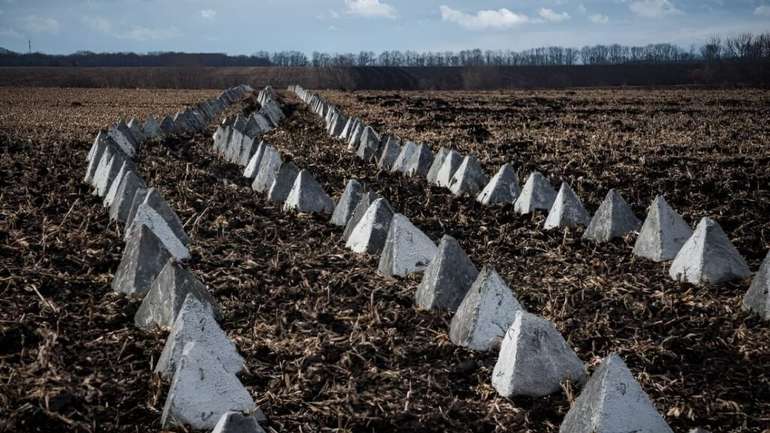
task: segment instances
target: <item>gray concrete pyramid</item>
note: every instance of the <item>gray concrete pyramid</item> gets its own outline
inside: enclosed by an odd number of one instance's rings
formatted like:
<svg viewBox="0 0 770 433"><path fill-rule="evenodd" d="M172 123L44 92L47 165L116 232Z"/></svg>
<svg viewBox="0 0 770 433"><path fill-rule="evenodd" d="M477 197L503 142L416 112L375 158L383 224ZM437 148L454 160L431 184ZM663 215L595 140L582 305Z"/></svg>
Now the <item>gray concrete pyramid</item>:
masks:
<svg viewBox="0 0 770 433"><path fill-rule="evenodd" d="M252 415L246 415L240 412L229 411L223 414L215 426L211 433L265 433L264 431L257 421L256 417Z"/></svg>
<svg viewBox="0 0 770 433"><path fill-rule="evenodd" d="M189 123L187 118L183 112L177 112L173 118L175 129L178 133L182 133L187 134L192 133L194 129L192 125Z"/></svg>
<svg viewBox="0 0 770 433"><path fill-rule="evenodd" d="M518 197L514 203L514 210L518 213L522 215L531 213L537 210L542 210L547 211L551 209L555 200L557 194L547 179L539 171L533 171L529 176Z"/></svg>
<svg viewBox="0 0 770 433"><path fill-rule="evenodd" d="M359 146L356 153L357 157L365 161L371 161L377 155L380 148L380 137L372 127L367 126L364 131L361 137Z"/></svg>
<svg viewBox="0 0 770 433"><path fill-rule="evenodd" d="M151 140L158 140L162 135L159 122L152 116L149 116L142 126L143 133L146 139Z"/></svg>
<svg viewBox="0 0 770 433"><path fill-rule="evenodd" d="M615 189L611 189L608 193L591 220L586 230L583 235L583 239L591 240L599 242L606 242L614 238L624 237L627 233L639 230L641 222L636 216L623 198Z"/></svg>
<svg viewBox="0 0 770 433"><path fill-rule="evenodd" d="M266 133L273 129L271 121L264 114L260 113L255 113L251 116L260 129L261 133Z"/></svg>
<svg viewBox="0 0 770 433"><path fill-rule="evenodd" d="M692 234L692 230L679 214L669 206L663 196L657 196L650 207L633 249L633 255L646 258L658 262L672 260Z"/></svg>
<svg viewBox="0 0 770 433"><path fill-rule="evenodd" d="M126 223L130 212L133 199L137 191L141 189L146 189L146 185L142 179L136 175L135 171L128 170L119 183L114 199L110 207L109 214L111 219Z"/></svg>
<svg viewBox="0 0 770 433"><path fill-rule="evenodd" d="M137 143L142 143L145 139L141 123L135 118L131 118L127 124L127 126L131 133Z"/></svg>
<svg viewBox="0 0 770 433"><path fill-rule="evenodd" d="M398 139L393 136L389 136L382 147L379 159L376 164L380 170L387 171L389 172L392 168L398 157L401 152L401 147Z"/></svg>
<svg viewBox="0 0 770 433"><path fill-rule="evenodd" d="M484 266L459 306L451 321L449 336L452 343L478 351L487 351L498 347L503 337L513 321L516 313L523 308L515 297L512 291L492 267Z"/></svg>
<svg viewBox="0 0 770 433"><path fill-rule="evenodd" d="M383 251L380 257L378 270L381 274L391 277L395 276L404 277L410 274L424 271L435 256L438 250L434 242L418 228L414 226L406 216L396 213L391 220Z"/></svg>
<svg viewBox="0 0 770 433"><path fill-rule="evenodd" d="M129 212L125 223L126 231L130 227L137 212L140 205L143 203L149 189L145 187L141 187L136 190L133 198L130 202Z"/></svg>
<svg viewBox="0 0 770 433"><path fill-rule="evenodd" d="M350 136L348 143L348 150L353 151L357 150L358 146L359 146L361 137L366 126L363 122L359 122L353 130Z"/></svg>
<svg viewBox="0 0 770 433"><path fill-rule="evenodd" d="M424 144L419 144L406 165L404 173L406 176L413 177L425 177L427 174L432 164L434 156L429 146Z"/></svg>
<svg viewBox="0 0 770 433"><path fill-rule="evenodd" d="M101 131L97 134L87 157L88 164L85 177L84 175L84 183L93 184L93 179L104 153L108 146L112 146L116 147L117 145L111 142L112 141L105 132Z"/></svg>
<svg viewBox="0 0 770 433"><path fill-rule="evenodd" d="M123 155L121 151L107 147L103 153L92 180L94 187L94 194L100 197L104 197L111 182L117 174L125 158L120 155Z"/></svg>
<svg viewBox="0 0 770 433"><path fill-rule="evenodd" d="M441 147L435 155L427 174L426 175L426 179L429 184L435 184L440 169L448 153L448 149Z"/></svg>
<svg viewBox="0 0 770 433"><path fill-rule="evenodd" d="M176 261L171 259L166 264L153 282L150 289L144 297L141 304L134 317L134 323L139 329L151 330L157 327L165 329L173 326L175 318L181 309L182 305L188 294L197 298L199 302L206 304L211 311L216 311L215 302L204 285L189 271Z"/></svg>
<svg viewBox="0 0 770 433"><path fill-rule="evenodd" d="M162 120L160 126L164 136L170 136L176 134L176 128L173 120L168 114Z"/></svg>
<svg viewBox="0 0 770 433"><path fill-rule="evenodd" d="M355 227L367 211L372 203L377 199L381 197L375 191L369 191L362 193L361 197L346 225L343 234L343 240L346 241L349 239L350 235Z"/></svg>
<svg viewBox="0 0 770 433"><path fill-rule="evenodd" d="M150 290L152 282L161 271L171 256L157 236L146 226L141 225L131 227L128 231L128 237L126 241L121 261L114 275L111 286L114 291L136 296L142 296Z"/></svg>
<svg viewBox="0 0 770 433"><path fill-rule="evenodd" d="M353 117L349 117L351 118L348 118L338 138L342 139L343 140L347 140L350 134L352 128L351 127L355 125L356 119Z"/></svg>
<svg viewBox="0 0 770 433"><path fill-rule="evenodd" d="M250 159L244 170L243 177L250 179L254 179L256 175L263 156L266 144L264 141L261 141L255 152Z"/></svg>
<svg viewBox="0 0 770 433"><path fill-rule="evenodd" d="M683 281L698 285L706 283L715 284L747 278L752 275L744 259L733 245L718 223L710 218L706 217L700 221L692 235L681 248L671 265L669 274L675 281Z"/></svg>
<svg viewBox="0 0 770 433"><path fill-rule="evenodd" d="M488 178L476 157L472 155L467 155L453 175L449 184L449 189L455 196L470 195L475 197L488 182Z"/></svg>
<svg viewBox="0 0 770 433"><path fill-rule="evenodd" d="M165 377L170 377L177 368L185 345L192 342L199 344L201 348L209 352L229 374L234 375L244 369L244 361L237 349L217 323L212 306L206 303L202 303L192 294L187 293L181 307L178 312L161 354L153 371Z"/></svg>
<svg viewBox="0 0 770 433"><path fill-rule="evenodd" d="M213 136L213 149L217 154L222 155L226 146L226 145L229 140L229 136L231 132L231 127L228 125L219 125Z"/></svg>
<svg viewBox="0 0 770 433"><path fill-rule="evenodd" d="M345 189L338 202L335 208L330 221L334 225L344 227L352 216L353 212L360 201L365 187L355 179L350 179L347 184Z"/></svg>
<svg viewBox="0 0 770 433"><path fill-rule="evenodd" d="M475 199L480 203L487 206L498 205L513 204L518 196L520 191L517 177L511 165L508 163L502 165L498 172L492 178L483 190L479 194Z"/></svg>
<svg viewBox="0 0 770 433"><path fill-rule="evenodd" d="M275 179L268 192L267 200L279 203L284 203L287 199L291 191L300 170L291 160L289 162L282 164Z"/></svg>
<svg viewBox="0 0 770 433"><path fill-rule="evenodd" d="M110 183L108 190L104 197L103 202L103 207L108 208L111 206L117 194L117 190L123 178L127 172L135 169L135 167L131 161L127 159L124 159L120 168L116 175Z"/></svg>
<svg viewBox="0 0 770 433"><path fill-rule="evenodd" d="M121 121L114 125L109 129L108 134L127 157L134 158L138 149L138 144L125 123Z"/></svg>
<svg viewBox="0 0 770 433"><path fill-rule="evenodd" d="M585 226L590 223L591 217L585 209L582 203L567 182L563 182L545 221L543 229L547 230L559 227L566 227Z"/></svg>
<svg viewBox="0 0 770 433"><path fill-rule="evenodd" d="M335 120L332 124L329 132L332 137L337 138L341 136L342 132L347 121L347 117L342 113L338 113Z"/></svg>
<svg viewBox="0 0 770 433"><path fill-rule="evenodd" d="M301 170L297 176L285 202L283 207L284 211L294 211L304 213L332 214L335 206L334 202L324 190L314 177L306 170Z"/></svg>
<svg viewBox="0 0 770 433"><path fill-rule="evenodd" d="M241 151L241 148L245 135L244 133L236 128L233 128L230 135L229 140L227 144L225 149L224 156L225 160L231 163L238 163Z"/></svg>
<svg viewBox="0 0 770 433"><path fill-rule="evenodd" d="M400 172L405 173L409 162L417 150L417 146L413 141L407 140L402 143L401 149L399 154L395 161L394 161L390 170L393 173Z"/></svg>
<svg viewBox="0 0 770 433"><path fill-rule="evenodd" d="M251 158L255 153L260 145L255 140L254 136L244 135L241 144L240 149L240 153L236 162L243 167L247 166Z"/></svg>
<svg viewBox="0 0 770 433"><path fill-rule="evenodd" d="M454 238L448 235L444 235L439 243L437 254L428 266L416 291L415 300L418 308L426 310L442 309L453 311L457 309L479 274L478 270Z"/></svg>
<svg viewBox="0 0 770 433"><path fill-rule="evenodd" d="M359 222L355 226L346 242L346 247L357 253L366 253L372 255L380 255L384 247L391 221L393 217L394 213L389 203L384 198L377 198L369 207Z"/></svg>
<svg viewBox="0 0 770 433"><path fill-rule="evenodd" d="M551 322L521 309L515 315L512 325L506 331L492 376L492 384L499 394L505 397L523 396L541 397L561 391L561 383L568 380L575 384L583 383L585 379L585 372L583 364Z"/></svg>
<svg viewBox="0 0 770 433"><path fill-rule="evenodd" d="M455 173L462 163L464 159L459 153L452 149L451 148L445 157L436 177L435 185L448 188Z"/></svg>
<svg viewBox="0 0 770 433"><path fill-rule="evenodd" d="M141 205L139 205L131 223L132 226L141 224L145 225L153 231L163 243L167 250L176 258L182 260L190 257L188 248L189 238L185 232L180 219L167 203L154 188L150 188L147 192Z"/></svg>
<svg viewBox="0 0 770 433"><path fill-rule="evenodd" d="M613 353L603 360L586 384L565 417L560 427L559 433L614 433L623 432L646 433L674 433L667 424L620 357Z"/></svg>
<svg viewBox="0 0 770 433"><path fill-rule="evenodd" d="M252 139L263 132L262 129L253 116L249 116L247 120L246 125L244 132L244 136L245 135L252 138Z"/></svg>
<svg viewBox="0 0 770 433"><path fill-rule="evenodd" d="M231 411L250 413L256 411L256 406L252 397L236 376L226 371L201 342L190 342L185 346L170 386L161 419L161 426L165 428L175 425L188 425L194 430L212 429L224 413Z"/></svg>
<svg viewBox="0 0 770 433"><path fill-rule="evenodd" d="M758 271L753 278L750 286L742 301L742 307L744 311L751 312L758 315L761 319L766 321L770 320L770 252L763 261Z"/></svg>
<svg viewBox="0 0 770 433"><path fill-rule="evenodd" d="M261 160L252 185L252 189L259 193L266 193L275 179L282 164L282 159L280 153L271 145L265 144Z"/></svg>

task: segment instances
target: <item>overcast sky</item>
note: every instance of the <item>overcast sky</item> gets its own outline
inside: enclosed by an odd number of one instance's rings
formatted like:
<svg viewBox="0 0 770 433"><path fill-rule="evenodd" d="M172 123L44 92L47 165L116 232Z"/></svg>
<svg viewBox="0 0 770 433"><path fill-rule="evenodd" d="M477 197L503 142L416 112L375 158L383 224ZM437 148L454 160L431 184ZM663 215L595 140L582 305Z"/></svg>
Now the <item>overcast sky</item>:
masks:
<svg viewBox="0 0 770 433"><path fill-rule="evenodd" d="M518 50L548 45L578 46L603 43L640 44L671 42L685 47L700 43L712 33L727 35L747 31L756 32L770 31L770 0L375 0L0 0L0 46L16 51L27 51L27 40L31 38L33 50L51 53L71 53L79 50L148 52L153 51L223 52L234 54L249 54L261 50L287 50L339 52L380 51L389 49L438 50L457 50L470 48Z"/></svg>

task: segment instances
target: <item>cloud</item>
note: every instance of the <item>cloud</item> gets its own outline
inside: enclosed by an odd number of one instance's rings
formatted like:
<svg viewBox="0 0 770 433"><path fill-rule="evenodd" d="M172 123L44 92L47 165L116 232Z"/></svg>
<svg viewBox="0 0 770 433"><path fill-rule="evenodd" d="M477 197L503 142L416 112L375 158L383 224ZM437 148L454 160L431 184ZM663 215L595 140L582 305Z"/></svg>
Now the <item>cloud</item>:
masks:
<svg viewBox="0 0 770 433"><path fill-rule="evenodd" d="M23 38L23 35L17 31L12 28L0 28L0 37L9 38L19 39Z"/></svg>
<svg viewBox="0 0 770 433"><path fill-rule="evenodd" d="M587 12L587 9L584 4L583 5L582 3L578 5L578 9L579 13L583 14L584 16Z"/></svg>
<svg viewBox="0 0 770 433"><path fill-rule="evenodd" d="M80 20L87 26L95 30L105 33L112 33L112 25L110 21L106 18L102 17L95 17L85 16Z"/></svg>
<svg viewBox="0 0 770 433"><path fill-rule="evenodd" d="M56 19L48 17L42 17L35 15L30 15L21 19L20 23L23 29L33 33L46 33L55 34L60 31L60 24Z"/></svg>
<svg viewBox="0 0 770 433"><path fill-rule="evenodd" d="M174 27L156 29L139 26L135 26L126 32L116 36L122 39L130 39L140 41L172 39L181 36L179 30Z"/></svg>
<svg viewBox="0 0 770 433"><path fill-rule="evenodd" d="M594 23L599 24L604 24L608 23L609 19L610 18L606 15L602 14L594 14L589 16L589 20Z"/></svg>
<svg viewBox="0 0 770 433"><path fill-rule="evenodd" d="M217 12L215 10L209 9L205 9L200 11L201 17L205 19L211 19L215 18Z"/></svg>
<svg viewBox="0 0 770 433"><path fill-rule="evenodd" d="M558 13L551 9L547 8L541 8L538 13L540 17L547 21L552 22L556 22L556 23L565 21L571 18L569 14L565 12Z"/></svg>
<svg viewBox="0 0 770 433"><path fill-rule="evenodd" d="M634 0L629 3L629 9L635 14L643 17L652 18L668 15L673 15L683 13L669 0Z"/></svg>
<svg viewBox="0 0 770 433"><path fill-rule="evenodd" d="M766 5L761 5L756 8L753 13L756 16L761 16L770 17L770 6Z"/></svg>
<svg viewBox="0 0 770 433"><path fill-rule="evenodd" d="M442 20L455 23L467 29L474 30L484 30L491 29L498 30L507 29L529 22L529 18L525 15L516 13L504 8L497 10L479 10L475 15L469 14L453 9L443 4L440 9Z"/></svg>
<svg viewBox="0 0 770 433"><path fill-rule="evenodd" d="M381 17L394 19L397 15L396 9L392 6L386 3L381 3L380 0L344 0L347 7L345 13L352 15L356 15L366 17Z"/></svg>

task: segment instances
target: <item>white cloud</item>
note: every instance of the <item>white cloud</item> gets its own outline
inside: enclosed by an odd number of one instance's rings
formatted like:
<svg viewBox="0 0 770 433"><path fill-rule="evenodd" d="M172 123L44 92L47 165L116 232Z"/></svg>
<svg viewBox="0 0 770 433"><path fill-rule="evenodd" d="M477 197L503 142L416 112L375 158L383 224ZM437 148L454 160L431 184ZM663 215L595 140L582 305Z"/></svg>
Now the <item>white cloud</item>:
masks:
<svg viewBox="0 0 770 433"><path fill-rule="evenodd" d="M629 9L635 14L643 17L652 18L668 15L681 14L682 12L669 0L635 0L629 3Z"/></svg>
<svg viewBox="0 0 770 433"><path fill-rule="evenodd" d="M561 22L571 19L570 15L566 12L558 13L551 9L547 8L541 8L538 13L540 17L547 21L552 22Z"/></svg>
<svg viewBox="0 0 770 433"><path fill-rule="evenodd" d="M366 17L373 17L396 18L397 12L395 8L389 4L380 2L380 0L344 0L347 7L345 13L352 15L356 15Z"/></svg>
<svg viewBox="0 0 770 433"><path fill-rule="evenodd" d="M155 40L172 39L180 36L182 34L174 27L156 29L139 26L135 26L123 34L116 35L116 37L123 39L131 39L139 41Z"/></svg>
<svg viewBox="0 0 770 433"><path fill-rule="evenodd" d="M583 5L582 3L578 5L578 9L579 13L583 14L584 16L587 12L587 9L584 4Z"/></svg>
<svg viewBox="0 0 770 433"><path fill-rule="evenodd" d="M594 14L589 16L589 20L594 23L599 24L604 24L608 23L609 19L610 18L606 15L602 14Z"/></svg>
<svg viewBox="0 0 770 433"><path fill-rule="evenodd" d="M480 30L493 29L498 30L511 28L529 22L529 18L525 15L516 13L504 8L497 10L479 10L475 15L469 14L453 9L443 4L440 8L441 16L443 21L452 22L471 30Z"/></svg>
<svg viewBox="0 0 770 433"><path fill-rule="evenodd" d="M0 37L9 38L19 39L23 38L23 35L17 31L12 28L0 28Z"/></svg>
<svg viewBox="0 0 770 433"><path fill-rule="evenodd" d="M95 17L85 16L80 20L87 26L95 30L105 33L112 33L112 25L110 21L106 18L102 17Z"/></svg>
<svg viewBox="0 0 770 433"><path fill-rule="evenodd" d="M205 9L200 11L201 17L205 19L214 19L217 13L215 10L209 9Z"/></svg>
<svg viewBox="0 0 770 433"><path fill-rule="evenodd" d="M766 5L762 5L760 6L759 6L755 9L753 14L757 16L761 16L770 17L770 6Z"/></svg>
<svg viewBox="0 0 770 433"><path fill-rule="evenodd" d="M35 15L31 15L21 19L20 23L23 29L33 33L48 33L55 34L60 31L60 24L56 19L48 17L42 17Z"/></svg>

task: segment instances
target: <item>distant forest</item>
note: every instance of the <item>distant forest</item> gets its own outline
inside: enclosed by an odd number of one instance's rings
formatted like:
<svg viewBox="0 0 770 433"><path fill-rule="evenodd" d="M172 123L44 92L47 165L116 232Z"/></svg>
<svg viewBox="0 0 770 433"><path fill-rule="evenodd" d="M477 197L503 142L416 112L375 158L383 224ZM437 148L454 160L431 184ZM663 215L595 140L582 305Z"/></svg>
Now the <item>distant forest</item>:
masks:
<svg viewBox="0 0 770 433"><path fill-rule="evenodd" d="M453 52L384 51L378 54L367 51L356 53L326 53L314 52L309 58L306 54L296 51L269 52L261 51L249 56L234 56L217 53L187 53L165 52L143 54L129 53L96 53L84 51L68 55L54 55L39 53L20 54L0 49L0 66L135 67L182 67L186 66L207 67L242 67L265 66L328 68L351 67L467 67L490 66L553 66L714 63L725 61L758 62L762 63L770 61L770 31L758 35L746 33L728 37L713 36L701 47L692 47L687 50L672 44L654 44L645 46L603 45L588 46L580 48L544 47L521 51L476 49Z"/></svg>

